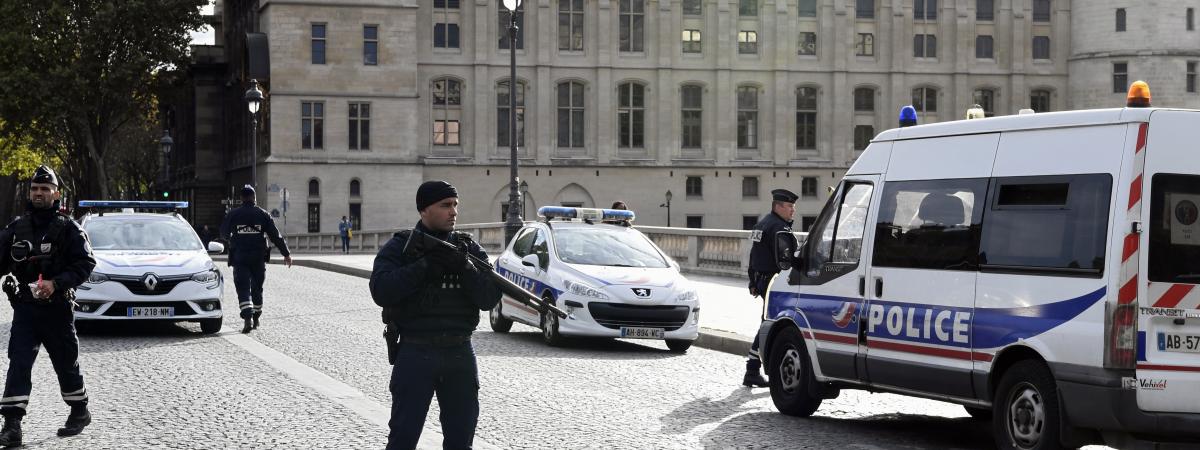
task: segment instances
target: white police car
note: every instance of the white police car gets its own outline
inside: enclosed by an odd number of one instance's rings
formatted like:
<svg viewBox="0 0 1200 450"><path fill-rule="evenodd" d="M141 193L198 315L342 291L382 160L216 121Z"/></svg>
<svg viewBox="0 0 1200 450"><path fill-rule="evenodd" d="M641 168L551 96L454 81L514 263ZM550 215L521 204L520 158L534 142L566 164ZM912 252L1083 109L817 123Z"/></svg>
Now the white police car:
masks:
<svg viewBox="0 0 1200 450"><path fill-rule="evenodd" d="M210 334L220 330L222 323L221 303L223 278L208 254L223 252L223 244L211 242L206 250L199 237L186 220L173 211L188 207L188 202L79 201L80 208L97 208L99 212L89 212L80 223L89 236L97 263L89 279L77 289L75 313L76 321L150 320L199 322L203 333ZM101 212L115 207L123 212ZM133 212L143 210L154 212Z"/></svg>
<svg viewBox="0 0 1200 450"><path fill-rule="evenodd" d="M581 336L664 340L671 351L685 352L698 336L699 300L693 285L680 274L678 266L647 237L629 225L634 219L633 211L559 207L541 207L538 212L543 221L528 224L518 232L496 262L496 271L570 314L563 320L552 314L543 314L506 296L490 313L490 325L495 332L507 332L514 321L541 328L544 341L550 345L558 345L565 336Z"/></svg>

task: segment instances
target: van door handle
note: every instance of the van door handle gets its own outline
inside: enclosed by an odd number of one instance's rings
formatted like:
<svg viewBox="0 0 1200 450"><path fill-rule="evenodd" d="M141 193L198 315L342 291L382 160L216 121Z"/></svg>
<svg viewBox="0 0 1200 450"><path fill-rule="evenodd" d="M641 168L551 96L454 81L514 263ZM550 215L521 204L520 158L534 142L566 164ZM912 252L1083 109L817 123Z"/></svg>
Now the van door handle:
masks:
<svg viewBox="0 0 1200 450"><path fill-rule="evenodd" d="M882 277L875 277L875 297L880 299L883 295L883 282Z"/></svg>
<svg viewBox="0 0 1200 450"><path fill-rule="evenodd" d="M859 296L861 297L865 297L865 276L860 276L858 282L859 280L858 286Z"/></svg>

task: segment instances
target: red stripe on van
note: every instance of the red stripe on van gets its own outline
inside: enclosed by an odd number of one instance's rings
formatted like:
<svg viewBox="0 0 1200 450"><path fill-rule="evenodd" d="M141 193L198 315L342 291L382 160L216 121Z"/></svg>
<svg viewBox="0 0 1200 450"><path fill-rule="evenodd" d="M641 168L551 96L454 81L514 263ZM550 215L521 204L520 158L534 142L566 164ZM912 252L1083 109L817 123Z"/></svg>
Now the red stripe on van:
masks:
<svg viewBox="0 0 1200 450"><path fill-rule="evenodd" d="M1194 285L1184 284L1174 284L1154 303L1153 307L1166 308L1175 308L1181 301L1194 287Z"/></svg>
<svg viewBox="0 0 1200 450"><path fill-rule="evenodd" d="M1142 185L1143 175L1139 174L1131 184L1130 189L1128 208L1133 208L1141 199L1142 191Z"/></svg>
<svg viewBox="0 0 1200 450"><path fill-rule="evenodd" d="M1188 372L1200 372L1200 367L1186 366L1158 365L1148 364L1139 364L1136 369L1143 370L1169 371Z"/></svg>
<svg viewBox="0 0 1200 450"><path fill-rule="evenodd" d="M1137 140L1137 145L1135 149L1135 154L1141 151L1145 148L1147 137L1148 127L1148 123L1142 123L1139 128Z"/></svg>
<svg viewBox="0 0 1200 450"><path fill-rule="evenodd" d="M1125 262L1138 251L1139 245L1139 235L1130 233L1124 239L1124 244L1122 258L1122 262Z"/></svg>
<svg viewBox="0 0 1200 450"><path fill-rule="evenodd" d="M879 341L868 341L868 346L874 348L926 355L965 360L972 361L972 352L914 345L891 342Z"/></svg>
<svg viewBox="0 0 1200 450"><path fill-rule="evenodd" d="M994 355L986 353L978 352L974 352L972 355L972 359L975 361L991 362L994 358Z"/></svg>
<svg viewBox="0 0 1200 450"><path fill-rule="evenodd" d="M854 336L849 336L826 333L818 332L814 332L816 339L824 341L853 345L857 344L859 340Z"/></svg>
<svg viewBox="0 0 1200 450"><path fill-rule="evenodd" d="M1137 276L1127 281L1120 289L1118 295L1118 304L1128 304L1132 303L1136 300L1137 288Z"/></svg>

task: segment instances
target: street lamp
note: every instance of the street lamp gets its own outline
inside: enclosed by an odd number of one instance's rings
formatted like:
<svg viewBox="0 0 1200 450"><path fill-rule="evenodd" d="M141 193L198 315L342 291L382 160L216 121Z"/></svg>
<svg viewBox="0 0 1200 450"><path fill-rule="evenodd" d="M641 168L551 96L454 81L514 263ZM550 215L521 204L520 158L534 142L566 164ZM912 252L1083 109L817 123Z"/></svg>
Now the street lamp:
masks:
<svg viewBox="0 0 1200 450"><path fill-rule="evenodd" d="M244 98L247 101L248 109L251 115L252 129L252 152L251 175L251 185L257 189L257 180L256 176L257 160L257 115L264 97L262 92L256 79L250 79L251 88L245 92Z"/></svg>
<svg viewBox="0 0 1200 450"><path fill-rule="evenodd" d="M522 180L519 185L519 189L521 194L521 212L522 216L526 215L526 203L528 199L529 191L529 185L526 180Z"/></svg>
<svg viewBox="0 0 1200 450"><path fill-rule="evenodd" d="M671 227L671 216L670 211L671 201L673 196L669 189L665 194L665 203L661 204L660 203L660 207L665 207L667 212L667 227Z"/></svg>
<svg viewBox="0 0 1200 450"><path fill-rule="evenodd" d="M165 199L167 196L167 191L169 166L169 154L173 145L173 140L170 135L169 130L165 129L162 137L159 142L163 157L161 181L161 190Z"/></svg>
<svg viewBox="0 0 1200 450"><path fill-rule="evenodd" d="M517 11L521 4L522 0L503 0L503 5L510 13L509 33L510 75L508 87L509 91L509 127L510 167L510 181L509 206L505 224L505 243L510 241L523 224L521 213L516 206L520 200L518 191L519 185L517 166L516 109L516 55L515 48L518 29L517 24Z"/></svg>

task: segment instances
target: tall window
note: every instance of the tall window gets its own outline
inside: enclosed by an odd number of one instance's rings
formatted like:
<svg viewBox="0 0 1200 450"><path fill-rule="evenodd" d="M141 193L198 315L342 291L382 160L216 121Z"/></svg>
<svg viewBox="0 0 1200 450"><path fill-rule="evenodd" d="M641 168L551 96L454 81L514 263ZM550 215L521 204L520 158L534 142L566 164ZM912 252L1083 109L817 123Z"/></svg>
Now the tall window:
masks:
<svg viewBox="0 0 1200 450"><path fill-rule="evenodd" d="M756 16L758 15L758 0L739 0L739 16L747 17Z"/></svg>
<svg viewBox="0 0 1200 450"><path fill-rule="evenodd" d="M354 150L366 150L370 148L370 103L351 102L349 105L349 124L348 128L349 134L349 149Z"/></svg>
<svg viewBox="0 0 1200 450"><path fill-rule="evenodd" d="M510 115L509 80L497 82L496 90L497 112L497 146L506 147L510 145L509 137L510 129L509 121ZM524 134L525 122L524 117L526 84L518 80L516 92L516 126L517 146L524 146Z"/></svg>
<svg viewBox="0 0 1200 450"><path fill-rule="evenodd" d="M755 176L747 176L743 177L742 186L742 194L743 198L757 198L759 195L759 178Z"/></svg>
<svg viewBox="0 0 1200 450"><path fill-rule="evenodd" d="M995 114L995 91L990 89L976 89L973 94L974 102L982 107L985 113L985 117L993 117Z"/></svg>
<svg viewBox="0 0 1200 450"><path fill-rule="evenodd" d="M682 49L683 53L701 53L702 51L701 31L694 29L686 29L682 31Z"/></svg>
<svg viewBox="0 0 1200 450"><path fill-rule="evenodd" d="M862 150L866 149L874 135L874 127L871 125L864 125L860 124L855 126L854 131L854 150Z"/></svg>
<svg viewBox="0 0 1200 450"><path fill-rule="evenodd" d="M315 23L311 25L311 64L326 64L325 52L326 46L326 24L319 24Z"/></svg>
<svg viewBox="0 0 1200 450"><path fill-rule="evenodd" d="M976 37L976 59L994 59L993 48L993 37L989 35L980 35Z"/></svg>
<svg viewBox="0 0 1200 450"><path fill-rule="evenodd" d="M310 179L308 186L308 196L311 198L315 198L319 199L320 195L320 182L315 179Z"/></svg>
<svg viewBox="0 0 1200 450"><path fill-rule="evenodd" d="M686 196L691 197L701 197L703 192L703 185L702 178L698 176L687 176L685 183L685 188Z"/></svg>
<svg viewBox="0 0 1200 450"><path fill-rule="evenodd" d="M1046 60L1050 59L1050 38L1047 36L1034 36L1032 40L1032 57L1036 60Z"/></svg>
<svg viewBox="0 0 1200 450"><path fill-rule="evenodd" d="M582 83L572 81L558 84L557 89L557 136L557 147L584 148L584 88Z"/></svg>
<svg viewBox="0 0 1200 450"><path fill-rule="evenodd" d="M798 49L798 55L815 55L817 48L817 34L814 32L799 32Z"/></svg>
<svg viewBox="0 0 1200 450"><path fill-rule="evenodd" d="M818 195L818 189L819 179L816 177L803 177L801 183L801 198L816 198Z"/></svg>
<svg viewBox="0 0 1200 450"><path fill-rule="evenodd" d="M1186 31L1195 31L1195 8L1186 8Z"/></svg>
<svg viewBox="0 0 1200 450"><path fill-rule="evenodd" d="M619 23L620 43L619 50L622 52L644 52L644 27L645 13L644 0L620 0L619 17Z"/></svg>
<svg viewBox="0 0 1200 450"><path fill-rule="evenodd" d="M817 89L814 87L801 87L796 90L796 145L797 149L815 149L817 138Z"/></svg>
<svg viewBox="0 0 1200 450"><path fill-rule="evenodd" d="M362 229L362 204L357 202L355 203L349 203L349 217L351 224L352 229L357 231Z"/></svg>
<svg viewBox="0 0 1200 450"><path fill-rule="evenodd" d="M912 104L918 113L923 116L926 113L935 113L937 110L937 89L930 87L920 87L913 90L912 95Z"/></svg>
<svg viewBox="0 0 1200 450"><path fill-rule="evenodd" d="M686 148L700 148L702 144L702 98L703 87L694 85L686 85L681 88L681 147Z"/></svg>
<svg viewBox="0 0 1200 450"><path fill-rule="evenodd" d="M558 30L559 50L576 51L582 51L584 39L584 0L559 0Z"/></svg>
<svg viewBox="0 0 1200 450"><path fill-rule="evenodd" d="M364 65L378 65L378 25L364 25L363 30L363 61Z"/></svg>
<svg viewBox="0 0 1200 450"><path fill-rule="evenodd" d="M682 6L683 14L691 16L699 16L703 14L702 5L702 0L682 0Z"/></svg>
<svg viewBox="0 0 1200 450"><path fill-rule="evenodd" d="M460 132L462 85L460 81L449 78L442 78L434 80L432 88L433 116L433 146L455 146L460 145Z"/></svg>
<svg viewBox="0 0 1200 450"><path fill-rule="evenodd" d="M1124 93L1128 85L1128 66L1126 62L1114 62L1113 65L1112 81L1113 85L1112 88L1114 93Z"/></svg>
<svg viewBox="0 0 1200 450"><path fill-rule="evenodd" d="M873 19L875 16L875 0L856 0L856 18L861 19Z"/></svg>
<svg viewBox="0 0 1200 450"><path fill-rule="evenodd" d="M854 91L854 103L855 111L860 112L867 112L874 111L874 89L865 87L863 88L856 88Z"/></svg>
<svg viewBox="0 0 1200 450"><path fill-rule="evenodd" d="M438 23L434 25L434 48L460 48L460 37L459 24L455 23Z"/></svg>
<svg viewBox="0 0 1200 450"><path fill-rule="evenodd" d="M1191 93L1197 92L1196 82L1197 82L1197 61L1188 61L1186 64L1186 92Z"/></svg>
<svg viewBox="0 0 1200 450"><path fill-rule="evenodd" d="M858 33L856 38L855 49L857 56L874 56L874 37L872 33Z"/></svg>
<svg viewBox="0 0 1200 450"><path fill-rule="evenodd" d="M937 58L937 40L935 35L929 34L918 34L914 36L914 57L921 58Z"/></svg>
<svg viewBox="0 0 1200 450"><path fill-rule="evenodd" d="M976 21L994 21L994 0L976 0Z"/></svg>
<svg viewBox="0 0 1200 450"><path fill-rule="evenodd" d="M738 54L756 54L758 51L757 31L738 31Z"/></svg>
<svg viewBox="0 0 1200 450"><path fill-rule="evenodd" d="M512 12L503 7L498 7L498 13L499 49L510 49L509 36L509 30ZM516 21L518 29L516 35L515 49L523 49L524 38L523 37L525 28L523 23L525 6L523 2L515 11L516 17Z"/></svg>
<svg viewBox="0 0 1200 450"><path fill-rule="evenodd" d="M923 21L932 21L937 19L937 0L914 0L914 20Z"/></svg>
<svg viewBox="0 0 1200 450"><path fill-rule="evenodd" d="M1050 100L1051 93L1046 90L1033 90L1030 94L1030 108L1037 112L1047 112L1051 111Z"/></svg>
<svg viewBox="0 0 1200 450"><path fill-rule="evenodd" d="M1045 23L1050 21L1051 11L1051 5L1050 0L1033 0L1033 21Z"/></svg>
<svg viewBox="0 0 1200 450"><path fill-rule="evenodd" d="M817 0L799 0L799 17L817 17Z"/></svg>
<svg viewBox="0 0 1200 450"><path fill-rule="evenodd" d="M302 102L302 124L301 128L302 136L302 149L323 149L323 136L324 102Z"/></svg>
<svg viewBox="0 0 1200 450"><path fill-rule="evenodd" d="M308 202L307 219L307 231L310 233L320 233L320 203Z"/></svg>
<svg viewBox="0 0 1200 450"><path fill-rule="evenodd" d="M439 8L458 9L460 6L460 0L434 0L434 7Z"/></svg>
<svg viewBox="0 0 1200 450"><path fill-rule="evenodd" d="M758 126L758 88L751 86L742 86L737 89L737 147L741 149L750 149L757 148Z"/></svg>
<svg viewBox="0 0 1200 450"><path fill-rule="evenodd" d="M644 148L645 120L645 87L637 83L622 83L618 89L618 146L622 148Z"/></svg>
<svg viewBox="0 0 1200 450"><path fill-rule="evenodd" d="M1115 12L1115 31L1122 32L1126 31L1126 12L1125 8L1117 8Z"/></svg>
<svg viewBox="0 0 1200 450"><path fill-rule="evenodd" d="M350 197L354 198L355 197L361 197L361 183L359 179L354 179L350 181L349 189L350 193Z"/></svg>

